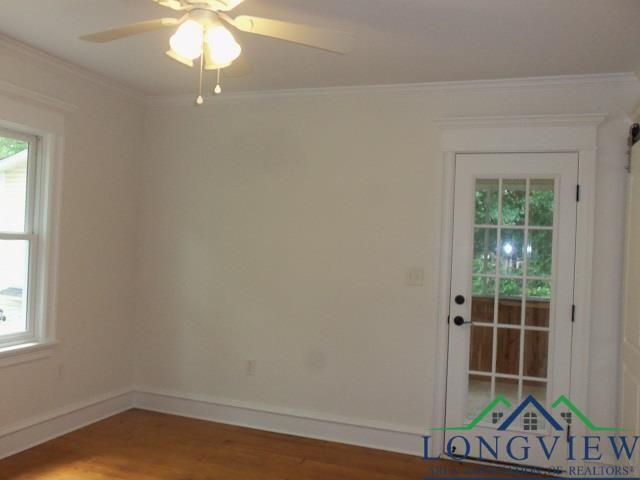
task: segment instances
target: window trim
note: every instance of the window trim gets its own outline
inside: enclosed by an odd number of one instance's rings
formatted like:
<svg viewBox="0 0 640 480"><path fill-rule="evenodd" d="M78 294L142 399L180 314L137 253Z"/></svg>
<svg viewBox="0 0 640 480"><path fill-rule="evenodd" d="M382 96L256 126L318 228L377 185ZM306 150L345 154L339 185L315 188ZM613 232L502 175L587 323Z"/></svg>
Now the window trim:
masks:
<svg viewBox="0 0 640 480"><path fill-rule="evenodd" d="M35 300L40 291L41 285L38 281L39 233L37 222L40 217L40 204L38 196L41 183L38 166L40 141L37 136L25 134L21 132L0 128L0 136L28 143L27 172L25 198L25 209L24 226L22 232L0 232L0 240L28 241L28 259L26 307L26 331L13 334L0 335L0 350L17 345L36 342L41 320L35 304Z"/></svg>
<svg viewBox="0 0 640 480"><path fill-rule="evenodd" d="M0 135L30 142L27 176L27 196L25 208L26 215L24 232L0 234L1 239L29 239L29 271L27 299L27 331L14 335L2 336L0 340L0 367L21 363L47 357L51 354L50 349L58 344L55 336L56 310L56 281L58 261L58 232L57 228L60 213L61 193L59 186L61 181L63 144L62 129L58 127L58 122L52 122L44 128L29 127L0 119Z"/></svg>

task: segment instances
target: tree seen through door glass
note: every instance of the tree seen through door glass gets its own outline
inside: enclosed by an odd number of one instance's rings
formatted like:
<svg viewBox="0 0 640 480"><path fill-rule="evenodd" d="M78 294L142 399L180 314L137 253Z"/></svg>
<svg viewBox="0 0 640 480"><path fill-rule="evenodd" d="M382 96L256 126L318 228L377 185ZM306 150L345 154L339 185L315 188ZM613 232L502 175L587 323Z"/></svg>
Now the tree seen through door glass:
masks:
<svg viewBox="0 0 640 480"><path fill-rule="evenodd" d="M554 187L554 179L532 179L530 182L529 217L529 226L553 226L554 218L554 206L555 202Z"/></svg>
<svg viewBox="0 0 640 480"><path fill-rule="evenodd" d="M525 221L526 201L526 180L522 179L511 180L503 179L502 200L502 225L524 225Z"/></svg>
<svg viewBox="0 0 640 480"><path fill-rule="evenodd" d="M476 228L474 234L474 247L473 272L477 274L495 274L496 268L497 228Z"/></svg>
<svg viewBox="0 0 640 480"><path fill-rule="evenodd" d="M479 179L476 181L475 200L475 225L497 225L498 221L498 203L499 183L499 179Z"/></svg>
<svg viewBox="0 0 640 480"><path fill-rule="evenodd" d="M529 241L527 246L528 266L528 276L545 277L551 277L552 267L552 252L553 232L550 230L531 230L529 233Z"/></svg>
<svg viewBox="0 0 640 480"><path fill-rule="evenodd" d="M524 231L521 229L503 229L501 233L500 256L500 271L501 275L514 276L519 276L523 274L524 270L524 256L523 252L524 236Z"/></svg>

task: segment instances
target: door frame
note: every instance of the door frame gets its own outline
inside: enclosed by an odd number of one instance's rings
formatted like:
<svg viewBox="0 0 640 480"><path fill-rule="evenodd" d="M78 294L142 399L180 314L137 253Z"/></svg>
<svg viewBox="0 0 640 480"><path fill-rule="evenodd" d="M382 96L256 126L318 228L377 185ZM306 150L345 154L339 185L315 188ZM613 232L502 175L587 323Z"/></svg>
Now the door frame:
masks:
<svg viewBox="0 0 640 480"><path fill-rule="evenodd" d="M549 115L447 118L436 121L440 131L440 148L443 164L440 265L437 322L437 350L433 408L431 428L445 427L447 387L449 313L451 289L454 195L456 155L464 153L577 153L579 161L578 180L580 187L580 200L577 204L577 216L576 237L581 239L576 245L575 280L575 297L576 313L572 339L572 358L580 361L572 361L570 393L572 398L579 398L586 414L591 413L588 401L589 344L591 325L591 293L594 238L595 192L598 126L607 118L605 114L578 114L574 115ZM440 430L430 431L432 438L430 456L440 456L444 454L444 432ZM576 434L584 434L576 427Z"/></svg>

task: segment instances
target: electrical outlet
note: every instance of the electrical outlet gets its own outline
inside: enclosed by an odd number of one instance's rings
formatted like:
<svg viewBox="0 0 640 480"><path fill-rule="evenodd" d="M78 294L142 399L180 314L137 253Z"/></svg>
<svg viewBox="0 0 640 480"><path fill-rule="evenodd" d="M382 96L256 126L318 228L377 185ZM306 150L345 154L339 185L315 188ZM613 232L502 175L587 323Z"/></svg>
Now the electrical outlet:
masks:
<svg viewBox="0 0 640 480"><path fill-rule="evenodd" d="M249 376L256 376L257 364L256 360L247 360L246 365L246 375Z"/></svg>
<svg viewBox="0 0 640 480"><path fill-rule="evenodd" d="M421 267L411 267L406 269L405 274L405 286L424 286L424 269Z"/></svg>

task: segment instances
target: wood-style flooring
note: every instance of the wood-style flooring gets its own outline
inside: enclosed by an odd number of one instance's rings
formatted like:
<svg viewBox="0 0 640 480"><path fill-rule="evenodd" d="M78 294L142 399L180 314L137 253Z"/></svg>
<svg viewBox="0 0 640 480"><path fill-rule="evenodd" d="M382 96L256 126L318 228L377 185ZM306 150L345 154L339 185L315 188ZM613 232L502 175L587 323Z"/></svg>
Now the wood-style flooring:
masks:
<svg viewBox="0 0 640 480"><path fill-rule="evenodd" d="M479 475L479 466L448 461L426 461L418 457L329 442L296 437L134 409L81 429L0 461L0 478L16 480L157 480L419 480L433 476L433 467L447 468L442 476L514 476L511 471L484 468Z"/></svg>

